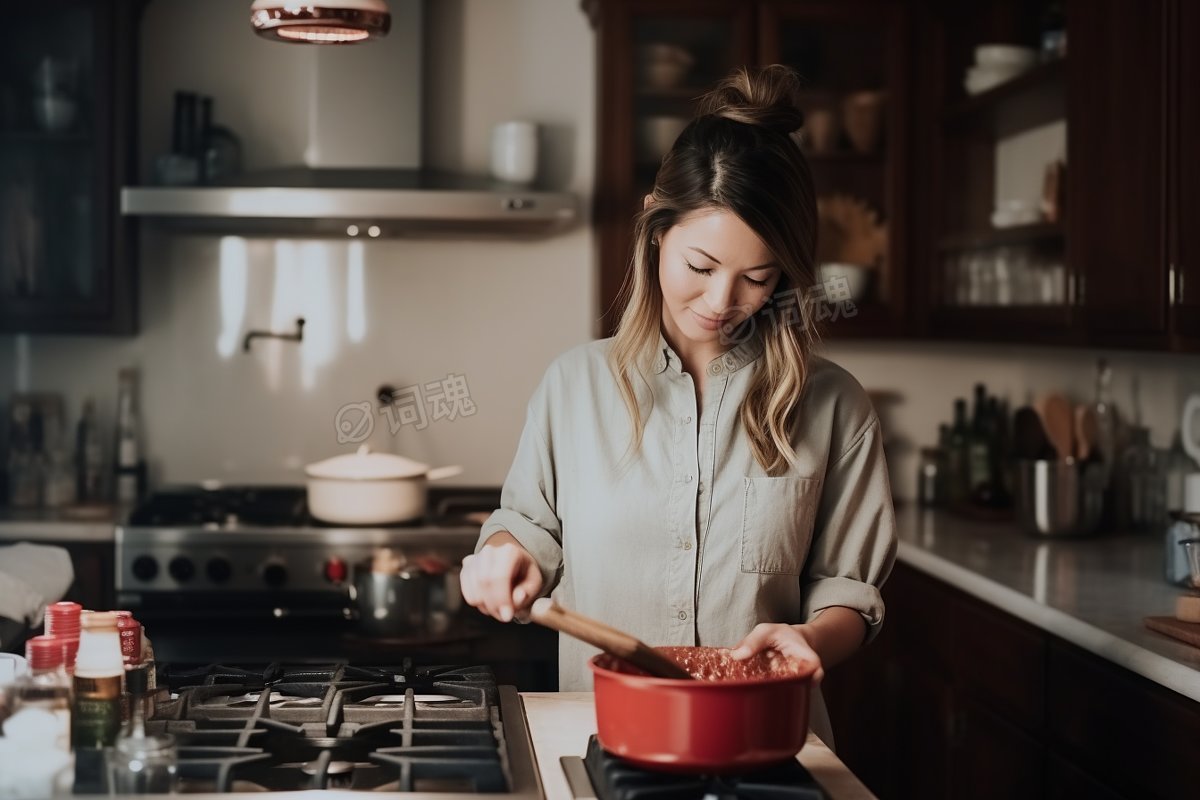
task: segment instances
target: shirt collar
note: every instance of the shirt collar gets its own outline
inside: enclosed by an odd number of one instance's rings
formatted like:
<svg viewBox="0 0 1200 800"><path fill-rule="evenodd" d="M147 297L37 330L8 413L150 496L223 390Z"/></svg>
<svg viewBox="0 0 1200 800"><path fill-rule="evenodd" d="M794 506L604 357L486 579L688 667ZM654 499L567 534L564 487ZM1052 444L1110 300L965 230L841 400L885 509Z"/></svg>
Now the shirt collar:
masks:
<svg viewBox="0 0 1200 800"><path fill-rule="evenodd" d="M745 339L726 352L710 361L706 367L706 373L710 376L734 373L758 358L764 349L761 336L755 327ZM670 367L677 374L682 373L682 361L659 330L658 346L653 367L654 374L661 374Z"/></svg>

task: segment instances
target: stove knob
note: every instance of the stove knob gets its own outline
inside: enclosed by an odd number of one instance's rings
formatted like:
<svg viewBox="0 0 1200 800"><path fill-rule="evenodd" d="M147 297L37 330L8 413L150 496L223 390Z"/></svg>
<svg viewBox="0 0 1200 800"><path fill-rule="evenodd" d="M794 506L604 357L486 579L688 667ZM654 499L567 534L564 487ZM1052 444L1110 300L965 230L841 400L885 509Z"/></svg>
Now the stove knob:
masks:
<svg viewBox="0 0 1200 800"><path fill-rule="evenodd" d="M138 556L132 563L131 568L133 575L139 580L146 582L152 581L157 575L159 571L159 566L156 559L147 555Z"/></svg>
<svg viewBox="0 0 1200 800"><path fill-rule="evenodd" d="M231 564L227 558L218 556L210 559L206 565L206 572L209 579L214 583L221 584L225 583L231 578L233 570Z"/></svg>
<svg viewBox="0 0 1200 800"><path fill-rule="evenodd" d="M282 586L287 582L288 576L287 570L283 564L278 562L270 562L262 568L262 576L265 583L272 588L278 588Z"/></svg>
<svg viewBox="0 0 1200 800"><path fill-rule="evenodd" d="M346 581L348 573L348 569L345 561L337 557L332 557L325 562L323 572L324 576L328 582L335 584L340 584Z"/></svg>
<svg viewBox="0 0 1200 800"><path fill-rule="evenodd" d="M168 570L171 576L177 581L181 583L185 583L191 580L195 574L195 564L190 558L183 556L178 556L169 561Z"/></svg>

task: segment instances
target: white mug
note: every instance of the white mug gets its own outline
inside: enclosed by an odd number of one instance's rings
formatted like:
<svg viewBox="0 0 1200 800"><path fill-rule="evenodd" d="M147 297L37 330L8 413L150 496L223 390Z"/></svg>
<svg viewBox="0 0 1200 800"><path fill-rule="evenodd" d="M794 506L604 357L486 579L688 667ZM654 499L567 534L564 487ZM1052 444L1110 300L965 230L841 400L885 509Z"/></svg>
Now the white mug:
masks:
<svg viewBox="0 0 1200 800"><path fill-rule="evenodd" d="M492 137L491 166L492 176L501 181L519 184L529 184L535 179L537 167L537 123L525 121L505 121L494 126Z"/></svg>

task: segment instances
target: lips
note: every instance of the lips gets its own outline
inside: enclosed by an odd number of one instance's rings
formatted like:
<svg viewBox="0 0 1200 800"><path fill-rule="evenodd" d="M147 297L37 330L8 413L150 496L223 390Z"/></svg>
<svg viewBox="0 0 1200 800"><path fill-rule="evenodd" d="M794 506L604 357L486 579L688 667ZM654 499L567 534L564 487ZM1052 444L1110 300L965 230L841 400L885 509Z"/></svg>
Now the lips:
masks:
<svg viewBox="0 0 1200 800"><path fill-rule="evenodd" d="M717 318L704 317L693 310L688 309L699 326L706 330L715 331L720 329L731 321L735 317L733 315Z"/></svg>

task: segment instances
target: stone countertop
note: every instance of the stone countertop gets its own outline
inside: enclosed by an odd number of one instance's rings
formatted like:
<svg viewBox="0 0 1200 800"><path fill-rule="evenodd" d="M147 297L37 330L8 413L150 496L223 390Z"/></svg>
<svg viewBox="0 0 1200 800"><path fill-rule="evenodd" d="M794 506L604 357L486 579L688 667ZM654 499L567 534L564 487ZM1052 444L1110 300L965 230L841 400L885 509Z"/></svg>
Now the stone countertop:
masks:
<svg viewBox="0 0 1200 800"><path fill-rule="evenodd" d="M528 720L546 800L572 800L573 796L566 781L559 759L567 755L583 756L589 736L595 732L594 694L575 691L575 693L523 693L522 698ZM831 800L867 800L875 797L815 735L811 735L798 757L800 762L825 789Z"/></svg>
<svg viewBox="0 0 1200 800"><path fill-rule="evenodd" d="M104 507L89 508L83 509L72 508L48 510L40 509L24 510L0 508L0 542L24 541L37 542L114 542L117 519L116 509Z"/></svg>
<svg viewBox="0 0 1200 800"><path fill-rule="evenodd" d="M959 518L944 512L909 506L897 509L900 561L1069 642L1192 699L1200 702L1200 650L1147 629L1142 622L1146 616L1174 616L1175 600L1186 589L1167 583L1164 574L1164 536L1157 533L1107 535L1085 539L1042 539L1026 534L1011 523L987 523Z"/></svg>

